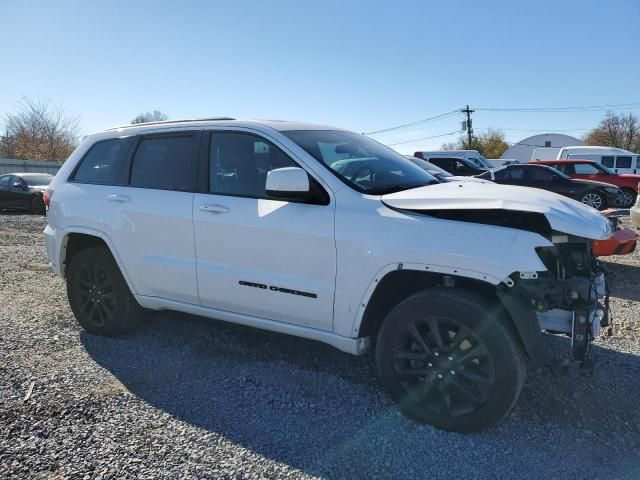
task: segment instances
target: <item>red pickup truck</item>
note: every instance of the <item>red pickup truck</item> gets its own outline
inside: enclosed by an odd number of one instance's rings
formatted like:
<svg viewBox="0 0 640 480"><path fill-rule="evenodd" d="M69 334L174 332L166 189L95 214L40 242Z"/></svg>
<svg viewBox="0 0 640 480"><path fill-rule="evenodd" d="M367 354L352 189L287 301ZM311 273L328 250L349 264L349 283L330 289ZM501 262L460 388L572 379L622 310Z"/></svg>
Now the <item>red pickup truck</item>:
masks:
<svg viewBox="0 0 640 480"><path fill-rule="evenodd" d="M640 181L640 175L628 174L616 174L611 170L597 162L586 160L570 159L572 160L544 160L532 161L529 163L547 165L556 168L572 178L602 181L611 184L615 185L622 189L624 195L620 206L623 208L628 208L634 205L638 192L638 185Z"/></svg>

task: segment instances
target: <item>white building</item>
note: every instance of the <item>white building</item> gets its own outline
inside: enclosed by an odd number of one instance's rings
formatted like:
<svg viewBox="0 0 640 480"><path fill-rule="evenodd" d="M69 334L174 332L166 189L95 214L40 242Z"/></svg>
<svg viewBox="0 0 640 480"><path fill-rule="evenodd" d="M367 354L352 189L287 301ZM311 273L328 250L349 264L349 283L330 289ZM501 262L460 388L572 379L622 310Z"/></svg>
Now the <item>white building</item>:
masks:
<svg viewBox="0 0 640 480"><path fill-rule="evenodd" d="M526 138L515 144L505 151L501 158L504 159L515 159L520 163L525 163L531 161L535 149L542 149L537 153L541 153L546 158L539 158L539 160L546 159L555 159L560 148L570 146L584 146L584 142L572 136L554 133L545 133Z"/></svg>

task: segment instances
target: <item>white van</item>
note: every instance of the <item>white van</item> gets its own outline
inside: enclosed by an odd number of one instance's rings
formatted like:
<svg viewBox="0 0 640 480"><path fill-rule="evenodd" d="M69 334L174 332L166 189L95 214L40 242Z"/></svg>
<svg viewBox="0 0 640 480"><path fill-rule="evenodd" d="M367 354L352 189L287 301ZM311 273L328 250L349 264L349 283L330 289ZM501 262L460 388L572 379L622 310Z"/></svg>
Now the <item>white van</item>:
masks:
<svg viewBox="0 0 640 480"><path fill-rule="evenodd" d="M416 151L413 156L419 158L426 160L429 160L433 158L439 158L448 157L461 158L469 160L476 164L478 167L485 168L494 168L494 166L481 154L476 150L446 150L442 151Z"/></svg>
<svg viewBox="0 0 640 480"><path fill-rule="evenodd" d="M563 147L558 154L556 160L572 159L589 160L597 162L619 174L638 174L640 171L640 155L621 148L594 146L572 146L568 147Z"/></svg>
<svg viewBox="0 0 640 480"><path fill-rule="evenodd" d="M539 148L534 149L530 160L533 161L546 160L557 159L558 154L560 153L561 147L543 147Z"/></svg>

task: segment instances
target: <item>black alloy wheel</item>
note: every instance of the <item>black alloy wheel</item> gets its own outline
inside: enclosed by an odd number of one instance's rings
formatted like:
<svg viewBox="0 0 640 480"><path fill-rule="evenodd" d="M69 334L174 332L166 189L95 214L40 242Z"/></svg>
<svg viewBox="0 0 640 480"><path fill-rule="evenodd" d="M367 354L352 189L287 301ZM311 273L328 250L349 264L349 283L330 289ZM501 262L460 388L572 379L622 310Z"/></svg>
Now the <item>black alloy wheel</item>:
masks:
<svg viewBox="0 0 640 480"><path fill-rule="evenodd" d="M131 293L126 282L115 261L108 250L102 247L92 247L81 251L73 257L67 270L67 292L71 308L80 325L87 331L102 335L113 336L130 331L136 327L142 316L143 310Z"/></svg>
<svg viewBox="0 0 640 480"><path fill-rule="evenodd" d="M422 404L424 408L435 414L451 417L461 416L474 412L489 399L491 389L495 384L495 366L490 351L482 340L469 328L452 318L436 316L426 316L415 320L398 340L394 354L394 365L396 373L409 394Z"/></svg>
<svg viewBox="0 0 640 480"><path fill-rule="evenodd" d="M376 361L381 380L404 414L420 423L427 423L446 431L467 432L478 431L498 423L507 416L519 396L525 377L524 357L513 325L496 301L464 289L436 287L421 291L402 301L388 314L378 332L376 350Z"/></svg>

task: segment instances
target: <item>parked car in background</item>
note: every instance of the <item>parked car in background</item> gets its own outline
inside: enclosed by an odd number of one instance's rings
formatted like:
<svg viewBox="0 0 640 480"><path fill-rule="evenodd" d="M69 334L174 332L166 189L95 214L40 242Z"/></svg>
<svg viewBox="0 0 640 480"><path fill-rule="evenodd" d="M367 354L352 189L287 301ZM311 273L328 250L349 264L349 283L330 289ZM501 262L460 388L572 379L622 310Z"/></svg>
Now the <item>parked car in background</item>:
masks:
<svg viewBox="0 0 640 480"><path fill-rule="evenodd" d="M411 156L404 156L418 166L425 170L439 180L444 182L461 181L484 182L490 182L490 180L481 179L471 176L455 176L438 166L426 160Z"/></svg>
<svg viewBox="0 0 640 480"><path fill-rule="evenodd" d="M591 160L601 164L608 168L612 169L614 173L623 174L636 174L640 173L640 155L623 149L611 147L589 146L571 146L569 147L563 147L559 152L556 158L558 160L578 159L583 160Z"/></svg>
<svg viewBox="0 0 640 480"><path fill-rule="evenodd" d="M482 174L478 178L485 178L501 184L524 186L548 190L572 198L599 210L619 206L623 196L622 191L614 185L602 182L598 182L589 180L573 179L556 169L545 165L531 164L519 164L505 166Z"/></svg>
<svg viewBox="0 0 640 480"><path fill-rule="evenodd" d="M432 164L441 168L455 176L477 176L489 170L490 168L480 167L472 161L464 158L450 157L434 157L427 160Z"/></svg>
<svg viewBox="0 0 640 480"><path fill-rule="evenodd" d="M0 176L0 209L6 209L27 210L39 214L45 214L44 192L54 178L51 174L37 173L13 173Z"/></svg>
<svg viewBox="0 0 640 480"><path fill-rule="evenodd" d="M640 175L628 174L618 174L601 164L590 160L542 160L530 163L547 165L557 169L572 178L600 181L615 185L621 189L623 193L623 198L620 207L625 208L629 208L635 203L638 191L638 184L640 181Z"/></svg>
<svg viewBox="0 0 640 480"><path fill-rule="evenodd" d="M470 161L480 168L487 168L485 169L493 168L492 164L481 154L476 150L442 150L440 151L418 151L414 153L414 156L425 160L430 160L433 158L444 158L448 157L457 158L462 158Z"/></svg>

